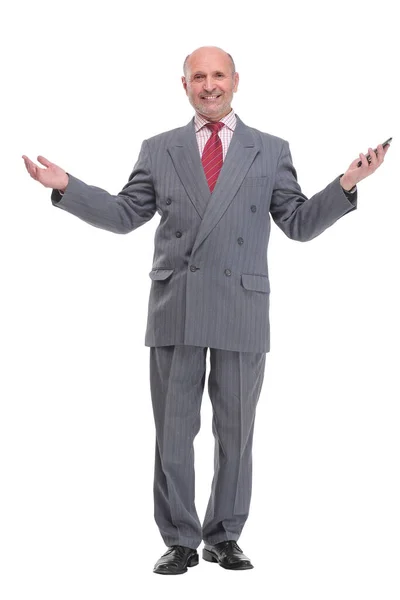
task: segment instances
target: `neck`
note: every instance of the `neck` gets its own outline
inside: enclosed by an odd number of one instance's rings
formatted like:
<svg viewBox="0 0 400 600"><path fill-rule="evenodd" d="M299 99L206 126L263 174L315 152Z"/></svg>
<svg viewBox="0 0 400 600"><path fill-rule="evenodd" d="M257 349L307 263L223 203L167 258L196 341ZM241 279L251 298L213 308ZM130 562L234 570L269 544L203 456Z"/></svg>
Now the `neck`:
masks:
<svg viewBox="0 0 400 600"><path fill-rule="evenodd" d="M232 111L232 110L231 106L230 108L221 115L220 115L216 117L211 117L208 115L203 114L198 111L195 112L201 117L210 122L217 122L219 121L226 116Z"/></svg>

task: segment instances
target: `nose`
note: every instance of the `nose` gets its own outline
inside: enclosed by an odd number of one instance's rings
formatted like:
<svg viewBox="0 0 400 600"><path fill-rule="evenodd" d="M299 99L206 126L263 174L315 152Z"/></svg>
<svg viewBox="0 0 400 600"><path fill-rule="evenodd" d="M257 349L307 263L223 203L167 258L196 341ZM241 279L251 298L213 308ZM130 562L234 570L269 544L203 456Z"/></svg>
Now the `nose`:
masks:
<svg viewBox="0 0 400 600"><path fill-rule="evenodd" d="M203 86L204 91L208 92L212 92L214 88L214 83L213 83L211 75L210 75L205 78Z"/></svg>

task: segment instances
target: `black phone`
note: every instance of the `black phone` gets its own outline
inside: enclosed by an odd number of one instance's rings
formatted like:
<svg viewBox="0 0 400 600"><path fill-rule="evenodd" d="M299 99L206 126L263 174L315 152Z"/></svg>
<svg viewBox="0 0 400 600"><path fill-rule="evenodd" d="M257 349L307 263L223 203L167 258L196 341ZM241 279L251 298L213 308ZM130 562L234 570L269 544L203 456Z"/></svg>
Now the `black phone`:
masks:
<svg viewBox="0 0 400 600"><path fill-rule="evenodd" d="M392 141L392 137L390 137L382 144L383 148L384 148ZM366 157L369 164L371 163L371 157L369 153ZM357 163L357 167L359 167L362 165L362 161L361 160ZM377 148L374 149L375 154L377 154Z"/></svg>

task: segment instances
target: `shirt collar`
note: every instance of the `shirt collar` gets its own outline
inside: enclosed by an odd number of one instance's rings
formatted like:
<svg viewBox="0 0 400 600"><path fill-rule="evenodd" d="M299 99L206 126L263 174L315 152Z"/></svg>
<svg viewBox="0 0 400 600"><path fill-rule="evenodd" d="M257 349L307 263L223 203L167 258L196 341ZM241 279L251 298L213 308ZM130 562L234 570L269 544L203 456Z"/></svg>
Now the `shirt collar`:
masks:
<svg viewBox="0 0 400 600"><path fill-rule="evenodd" d="M227 115L220 120L221 123L222 121L225 125L227 127L233 131L235 130L237 120L233 108ZM195 126L195 131L196 133L202 128L209 122L205 118L201 116L196 112L194 120Z"/></svg>

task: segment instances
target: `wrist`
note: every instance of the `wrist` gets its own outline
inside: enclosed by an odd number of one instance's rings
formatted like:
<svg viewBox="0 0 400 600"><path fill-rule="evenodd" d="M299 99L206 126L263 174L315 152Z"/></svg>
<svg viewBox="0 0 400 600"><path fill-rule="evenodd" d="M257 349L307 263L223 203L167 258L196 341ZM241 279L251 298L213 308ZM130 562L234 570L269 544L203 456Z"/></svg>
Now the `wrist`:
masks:
<svg viewBox="0 0 400 600"><path fill-rule="evenodd" d="M355 186L356 185L352 182L349 182L346 178L344 174L339 180L340 184L345 191L349 191L353 189Z"/></svg>
<svg viewBox="0 0 400 600"><path fill-rule="evenodd" d="M64 194L69 182L69 177L67 173L66 175L66 179L65 183L62 187L58 188L58 191L62 194Z"/></svg>

